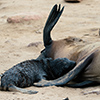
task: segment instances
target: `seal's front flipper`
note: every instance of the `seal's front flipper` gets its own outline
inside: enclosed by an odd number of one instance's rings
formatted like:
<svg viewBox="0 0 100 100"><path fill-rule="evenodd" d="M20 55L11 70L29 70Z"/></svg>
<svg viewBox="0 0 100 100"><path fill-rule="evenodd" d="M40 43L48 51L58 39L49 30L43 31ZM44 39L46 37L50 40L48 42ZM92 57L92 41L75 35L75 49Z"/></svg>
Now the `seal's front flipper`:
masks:
<svg viewBox="0 0 100 100"><path fill-rule="evenodd" d="M36 86L51 86L56 85L57 86L61 86L66 84L73 79L80 73L81 73L81 71L85 69L87 66L88 68L89 63L90 65L92 61L94 56L95 52L91 54L78 63L74 68L75 69L73 69L69 72L61 77L55 80L48 81L42 82L41 81L37 83L33 84Z"/></svg>
<svg viewBox="0 0 100 100"><path fill-rule="evenodd" d="M4 87L2 88L0 85L0 90L6 90L19 92L26 94L34 94L38 93L38 91L34 91L25 89L20 88L14 85L9 86L8 88Z"/></svg>
<svg viewBox="0 0 100 100"><path fill-rule="evenodd" d="M20 88L13 85L9 87L10 92L11 91L15 91L20 92L26 94L34 94L38 93L38 91L34 91L25 89Z"/></svg>

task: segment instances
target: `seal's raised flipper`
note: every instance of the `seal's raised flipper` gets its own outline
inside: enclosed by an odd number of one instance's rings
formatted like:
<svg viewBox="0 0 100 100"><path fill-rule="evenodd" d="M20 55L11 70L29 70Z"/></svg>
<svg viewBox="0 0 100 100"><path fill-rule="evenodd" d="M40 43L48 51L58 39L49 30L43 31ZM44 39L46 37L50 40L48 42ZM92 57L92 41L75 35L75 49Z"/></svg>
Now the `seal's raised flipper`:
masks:
<svg viewBox="0 0 100 100"><path fill-rule="evenodd" d="M35 86L51 86L56 85L57 86L61 86L66 84L73 79L80 73L81 73L81 71L85 69L87 66L88 68L89 63L90 65L92 61L94 56L94 53L91 54L77 64L71 71L59 78L55 80L47 81L41 83L41 81L37 83L34 83Z"/></svg>
<svg viewBox="0 0 100 100"><path fill-rule="evenodd" d="M54 5L50 13L45 25L43 32L43 37L44 45L45 47L51 44L52 43L52 39L51 38L50 33L52 29L57 22L61 15L64 9L64 8L63 6L61 10L61 6L60 3L58 7L57 5L58 4Z"/></svg>
<svg viewBox="0 0 100 100"><path fill-rule="evenodd" d="M34 94L38 93L38 91L34 91L25 89L20 88L13 85L12 85L7 88L4 87L3 89L0 85L0 90L6 90L19 92L26 94Z"/></svg>

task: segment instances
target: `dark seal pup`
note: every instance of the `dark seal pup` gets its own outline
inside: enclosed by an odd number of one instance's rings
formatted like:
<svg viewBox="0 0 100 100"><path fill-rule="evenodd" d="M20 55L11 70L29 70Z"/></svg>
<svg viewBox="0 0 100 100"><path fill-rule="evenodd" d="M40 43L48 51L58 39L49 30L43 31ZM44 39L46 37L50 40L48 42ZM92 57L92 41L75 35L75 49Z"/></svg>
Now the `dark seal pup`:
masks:
<svg viewBox="0 0 100 100"><path fill-rule="evenodd" d="M21 88L32 86L34 82L38 82L42 80L53 80L61 76L62 76L68 72L72 69L73 69L76 63L73 61L69 60L66 58L59 58L54 60L50 58L45 58L47 59L36 60L32 59L34 60L28 60L20 63L14 66L10 69L5 72L2 76L1 78L1 82L0 89L3 90L18 91L23 93L32 94L37 93L37 91L33 91L24 89Z"/></svg>

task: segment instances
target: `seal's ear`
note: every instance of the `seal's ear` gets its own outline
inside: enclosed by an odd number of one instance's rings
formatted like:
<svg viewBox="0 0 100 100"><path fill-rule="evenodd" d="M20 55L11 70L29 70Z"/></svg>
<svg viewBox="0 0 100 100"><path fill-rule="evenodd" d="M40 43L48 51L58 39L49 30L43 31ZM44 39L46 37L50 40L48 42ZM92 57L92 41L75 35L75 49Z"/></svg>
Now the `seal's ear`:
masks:
<svg viewBox="0 0 100 100"><path fill-rule="evenodd" d="M90 65L94 57L95 52L91 54L79 62L72 70L61 77L57 79L50 81L45 81L41 80L40 82L36 83L33 84L36 86L51 86L56 85L57 86L61 86L66 84L73 79L79 74L83 71L81 70L83 70Z"/></svg>

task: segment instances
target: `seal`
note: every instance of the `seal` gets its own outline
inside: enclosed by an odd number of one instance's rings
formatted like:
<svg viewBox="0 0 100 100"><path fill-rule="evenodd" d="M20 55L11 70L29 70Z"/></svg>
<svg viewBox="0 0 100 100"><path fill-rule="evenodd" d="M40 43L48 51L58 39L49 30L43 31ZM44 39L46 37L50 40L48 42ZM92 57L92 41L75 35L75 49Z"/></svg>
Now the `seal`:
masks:
<svg viewBox="0 0 100 100"><path fill-rule="evenodd" d="M53 85L60 86L64 85L72 87L84 87L89 86L96 85L100 84L100 60L99 62L100 56L100 42L90 43L92 42L85 41L79 38L74 37L70 37L63 39L54 41L53 39L52 41L51 35L50 35L53 28L59 19L64 9L65 8L60 6L62 5L59 5L55 4L52 9L50 13L48 18L44 27L43 34L43 40L45 48L41 51L41 53L38 58L39 59L52 57L50 58L54 59L61 58L65 57L76 62L77 66L76 64L75 68L61 77L57 79L49 81L41 82L41 81L33 85L38 86L51 86ZM70 84L69 82L74 82L74 84Z"/></svg>
<svg viewBox="0 0 100 100"><path fill-rule="evenodd" d="M34 60L36 59L28 60L24 61L14 66L8 70L3 74L2 74L1 78L1 82L0 89L3 90L18 91L24 93L30 94L34 94L38 92L36 91L35 91L23 89L22 88L26 87L33 86L34 81L35 82L38 82L42 80L53 80L60 77L61 76L62 76L68 72L72 69L73 69L76 64L75 62L70 60L66 58L58 58L54 60L50 58L44 58L46 59L36 60L38 59Z"/></svg>

